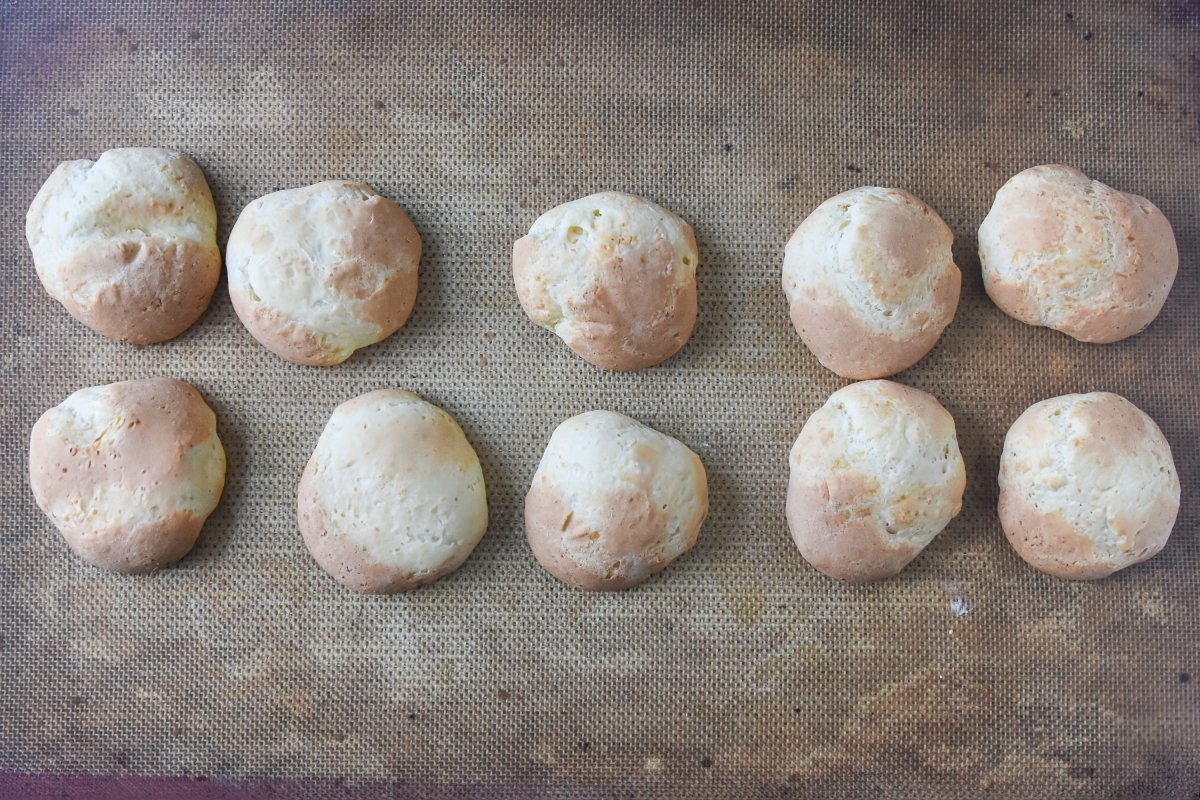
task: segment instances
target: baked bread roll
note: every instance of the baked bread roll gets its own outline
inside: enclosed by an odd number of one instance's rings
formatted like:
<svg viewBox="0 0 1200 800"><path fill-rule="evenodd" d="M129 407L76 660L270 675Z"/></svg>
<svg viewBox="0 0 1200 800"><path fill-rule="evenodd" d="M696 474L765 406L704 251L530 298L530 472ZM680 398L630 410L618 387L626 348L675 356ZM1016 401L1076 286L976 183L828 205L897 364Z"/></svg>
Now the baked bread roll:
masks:
<svg viewBox="0 0 1200 800"><path fill-rule="evenodd" d="M783 282L793 326L821 364L845 378L859 379L886 377L912 366L932 349L956 313L962 277L951 256L952 233L936 211L906 191L878 187L860 187L826 200L802 222L785 247Z"/></svg>
<svg viewBox="0 0 1200 800"><path fill-rule="evenodd" d="M1052 328L1088 343L1111 343L1136 334L1149 325L1162 309L1177 274L1179 257L1172 227L1160 210L1144 197L1117 191L1067 166L1049 165L1030 168L1011 178L1000 190L979 231L979 252L986 292L1005 313L1027 324Z"/></svg>
<svg viewBox="0 0 1200 800"><path fill-rule="evenodd" d="M414 589L455 571L468 557L486 532L488 513L485 484L479 460L458 424L449 414L410 392L388 389L366 393L335 408L301 477L298 494L298 519L304 542L317 563L340 583L364 593L390 593Z"/></svg>
<svg viewBox="0 0 1200 800"><path fill-rule="evenodd" d="M42 415L32 430L30 449L30 481L38 506L49 516L76 555L97 567L120 572L143 572L176 563L191 550L206 520L215 508L224 488L226 457L216 432L216 417L195 388L179 380L158 378L122 382L82 389Z"/></svg>
<svg viewBox="0 0 1200 800"><path fill-rule="evenodd" d="M264 346L287 361L314 366L340 364L356 350L383 340L401 327L411 314L417 293L421 238L404 210L365 184L337 180L269 194L250 203L241 213L230 235L227 250L230 295L236 312L250 333Z"/></svg>
<svg viewBox="0 0 1200 800"><path fill-rule="evenodd" d="M1034 568L1063 579L1097 579L1152 557L1163 548L1171 532L1180 507L1180 483L1168 442L1152 419L1122 396L1104 392L1060 396L1034 404L1015 421L1006 436L999 472L999 515L1007 538L1018 554Z"/></svg>
<svg viewBox="0 0 1200 800"><path fill-rule="evenodd" d="M622 415L607 411L591 411L568 419L555 429L535 474L525 505L526 535L536 559L550 574L567 585L586 590L617 590L643 583L693 546L708 511L707 477L699 457L682 443Z"/></svg>
<svg viewBox="0 0 1200 800"><path fill-rule="evenodd" d="M804 558L826 575L848 581L869 581L896 575L932 541L960 511L966 479L965 466L958 447L953 419L934 397L922 391L885 380L857 382L833 393L825 404L808 419L791 450L786 514L793 539Z"/></svg>
<svg viewBox="0 0 1200 800"><path fill-rule="evenodd" d="M517 293L522 307L535 324L552 330L577 354L590 363L608 370L629 371L655 365L674 355L689 340L697 315L696 269L699 260L692 228L672 212L641 197L608 191L566 203L543 214L514 246L513 267Z"/></svg>
<svg viewBox="0 0 1200 800"><path fill-rule="evenodd" d="M27 215L26 233L38 275L46 291L79 321L109 338L137 344L151 344L174 338L191 326L208 307L220 275L220 253L216 243L216 213L210 190L199 167L184 154L158 148L125 148L106 151L95 161L79 160L60 163L38 192Z"/></svg>

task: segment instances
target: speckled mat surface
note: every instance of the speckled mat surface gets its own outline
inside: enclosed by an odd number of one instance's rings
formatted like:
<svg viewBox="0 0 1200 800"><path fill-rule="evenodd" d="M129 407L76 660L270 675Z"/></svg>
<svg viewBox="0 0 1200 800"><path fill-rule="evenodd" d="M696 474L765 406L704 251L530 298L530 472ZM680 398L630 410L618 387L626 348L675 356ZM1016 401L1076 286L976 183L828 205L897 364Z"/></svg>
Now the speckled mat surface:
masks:
<svg viewBox="0 0 1200 800"><path fill-rule="evenodd" d="M0 470L0 773L205 777L220 782L287 779L292 796L336 794L356 785L389 796L578 797L1195 797L1200 791L1200 127L1200 7L1195 2L798 4L439 5L144 3L0 3L0 338ZM181 148L203 166L218 202L221 245L242 206L262 193L336 177L365 180L408 210L426 243L416 312L400 333L331 370L289 366L255 343L234 316L223 282L209 312L179 340L141 349L106 341L76 323L40 289L22 231L27 204L56 163L131 144ZM862 183L905 187L933 205L952 227L965 287L957 318L933 353L897 379L934 393L955 416L970 479L962 515L897 579L858 588L828 580L803 563L789 539L783 514L788 448L808 415L844 382L819 366L789 326L779 275L784 239L823 198ZM174 569L135 578L104 574L75 560L34 504L26 476L28 431L40 413L80 387L158 374L192 381L216 409L229 460L227 493L193 553ZM345 399L384 385L411 389L455 414L482 457L493 521L474 557L451 578L403 597L360 597L334 583L306 555L295 523L295 485L329 412ZM1029 403L1069 391L1121 392L1156 418L1173 446L1185 499L1173 538L1159 558L1099 583L1070 583L1035 574L1008 549L995 516L997 463L1005 429ZM1156 201L1175 226L1183 261L1165 312L1147 332L1115 346L1090 346L1007 319L983 294L974 235L997 188L1020 168L1058 161ZM694 225L700 244L700 321L690 345L664 366L629 375L595 370L522 315L510 278L511 244L543 209L601 188L638 192L670 207ZM619 594L586 596L557 584L534 563L522 534L522 498L553 427L588 408L617 409L690 444L710 470L712 513L694 550L645 587Z"/></svg>

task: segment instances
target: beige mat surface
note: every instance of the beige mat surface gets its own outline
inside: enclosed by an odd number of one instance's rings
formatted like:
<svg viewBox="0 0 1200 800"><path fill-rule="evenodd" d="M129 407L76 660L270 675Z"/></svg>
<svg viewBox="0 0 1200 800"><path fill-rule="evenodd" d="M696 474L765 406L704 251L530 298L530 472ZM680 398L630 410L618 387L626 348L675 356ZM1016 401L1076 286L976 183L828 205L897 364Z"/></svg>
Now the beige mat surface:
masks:
<svg viewBox="0 0 1200 800"><path fill-rule="evenodd" d="M404 4L32 3L0 1L0 410L4 420L0 471L0 771L309 778L493 785L497 797L550 789L559 796L712 797L1196 797L1200 776L1200 12L1194 2L1030 2L562 4ZM218 203L221 245L242 206L263 193L335 177L366 181L405 207L425 239L420 292L413 318L398 334L331 370L288 366L254 342L234 316L223 281L209 313L178 341L140 349L106 341L76 323L40 289L23 235L24 211L55 164L131 144L184 149L204 168ZM791 330L779 281L783 241L821 199L863 183L904 187L931 203L952 227L965 289L957 317L935 352L897 379L935 393L955 416L970 478L963 513L900 578L860 588L829 581L804 564L788 538L783 512L788 448L805 420L842 381L820 367ZM193 554L174 569L137 578L104 574L75 560L34 504L26 479L28 433L38 414L81 387L156 374L191 380L215 407L229 458L228 490ZM482 457L490 496L492 526L472 559L451 578L407 596L360 597L335 584L307 557L295 524L295 485L329 412L343 400L384 385L411 389L455 414ZM1034 574L1010 551L997 524L995 476L1004 431L1026 405L1057 393L1116 390L1153 415L1173 444L1185 499L1175 534L1159 558L1099 583L1069 583ZM996 189L1020 168L1062 161L1157 202L1174 224L1182 256L1179 280L1162 316L1147 332L1117 345L1093 347L1007 319L983 294L974 235ZM667 205L694 225L700 245L700 321L691 343L667 365L630 375L597 371L523 317L510 279L510 247L543 209L601 188L635 192ZM523 496L551 430L560 420L591 407L621 411L689 443L710 470L712 513L696 548L655 581L623 594L583 595L557 584L534 563L521 532Z"/></svg>

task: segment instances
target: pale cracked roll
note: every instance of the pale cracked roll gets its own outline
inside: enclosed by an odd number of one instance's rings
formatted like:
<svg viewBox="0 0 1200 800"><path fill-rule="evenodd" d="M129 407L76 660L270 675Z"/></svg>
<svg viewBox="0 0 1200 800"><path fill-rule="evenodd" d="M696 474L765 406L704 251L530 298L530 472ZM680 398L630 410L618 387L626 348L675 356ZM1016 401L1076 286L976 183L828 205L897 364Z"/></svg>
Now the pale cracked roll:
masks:
<svg viewBox="0 0 1200 800"><path fill-rule="evenodd" d="M590 411L566 420L555 429L535 474L525 504L526 537L537 560L553 577L575 588L596 591L625 589L646 581L695 545L699 530L709 511L706 471L698 456L683 443L620 414L608 411Z"/></svg>
<svg viewBox="0 0 1200 800"><path fill-rule="evenodd" d="M210 190L199 167L183 153L154 148L127 148L105 151L96 161L78 160L61 163L37 193L26 218L26 232L37 272L45 290L79 321L108 338L146 345L171 339L189 328L208 307L220 275L220 253L216 243L216 213Z"/></svg>
<svg viewBox="0 0 1200 800"><path fill-rule="evenodd" d="M226 458L217 434L215 415L195 388L179 380L161 378L122 382L79 390L41 416L32 429L30 449L30 481L36 500L80 558L96 566L120 572L139 572L162 568L178 561L191 550L205 521L217 505L225 483Z"/></svg>
<svg viewBox="0 0 1200 800"><path fill-rule="evenodd" d="M899 189L860 187L826 200L802 222L786 245L783 266L783 285L793 326L821 364L845 378L859 379L886 377L912 366L931 350L955 315L961 288L961 274L951 255L952 233L940 216L917 197Z"/></svg>
<svg viewBox="0 0 1200 800"><path fill-rule="evenodd" d="M870 581L898 574L959 513L966 481L965 468L957 443L953 418L932 395L884 379L854 383L836 392L808 419L791 450L786 515L793 538L803 557L827 576L849 581Z"/></svg>
<svg viewBox="0 0 1200 800"><path fill-rule="evenodd" d="M485 485L479 459L458 424L449 414L408 391L385 389L363 394L334 409L299 483L298 518L303 540L317 563L339 582L360 592L387 593L411 590L456 570L468 557L486 532L488 513Z"/></svg>
<svg viewBox="0 0 1200 800"><path fill-rule="evenodd" d="M407 320L415 303L422 243L416 228L401 207L364 184L336 180L276 192L254 200L243 210L231 232L226 252L230 294L236 313L252 335L269 350L291 362L314 366L331 366L342 362L358 349L378 342L396 332Z"/></svg>
<svg viewBox="0 0 1200 800"><path fill-rule="evenodd" d="M1098 579L1154 556L1165 546L1179 511L1181 488L1169 445L1155 422L1129 401L1116 394L1097 392L1062 396L1035 403L1018 418L1006 435L999 473L999 514L1006 536L1017 553L1035 569L1067 579Z"/></svg>
<svg viewBox="0 0 1200 800"><path fill-rule="evenodd" d="M1027 324L1052 328L1085 342L1110 343L1132 336L1147 327L1162 309L1178 271L1179 256L1172 226L1159 209L1146 198L1113 189L1068 166L1050 165L1031 168L1012 177L997 193L993 206L979 229L979 252L986 292L1005 313Z"/></svg>
<svg viewBox="0 0 1200 800"><path fill-rule="evenodd" d="M578 355L597 367L621 371L636 370L658 364L678 352L690 338L697 316L697 247L692 228L672 212L648 200L628 194L607 191L562 204L537 218L527 235L515 243L513 257L514 278L520 303L534 324L552 330Z"/></svg>

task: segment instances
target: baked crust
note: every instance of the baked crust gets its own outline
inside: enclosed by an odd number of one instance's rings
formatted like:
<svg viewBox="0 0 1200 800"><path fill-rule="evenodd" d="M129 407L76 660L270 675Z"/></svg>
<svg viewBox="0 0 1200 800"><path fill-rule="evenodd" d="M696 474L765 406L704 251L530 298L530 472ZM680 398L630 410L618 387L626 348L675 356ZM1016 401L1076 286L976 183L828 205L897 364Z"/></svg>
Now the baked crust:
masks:
<svg viewBox="0 0 1200 800"><path fill-rule="evenodd" d="M1045 165L1023 171L1008 181L999 191L979 233L979 250L986 292L1003 312L1027 324L1053 328L1081 341L1100 344L1116 342L1141 332L1155 319L1165 303L1178 270L1178 251L1172 227L1160 210L1146 198L1113 189L1068 166Z"/></svg>
<svg viewBox="0 0 1200 800"><path fill-rule="evenodd" d="M221 256L215 240L216 214L210 190L199 167L184 154L152 148L127 148L105 152L96 162L76 161L61 163L40 190L28 213L26 231L43 286L77 320L109 338L140 345L169 341L189 328L206 311L220 276Z"/></svg>
<svg viewBox="0 0 1200 800"><path fill-rule="evenodd" d="M419 234L404 209L364 184L338 180L272 193L247 205L231 232L227 254L231 300L238 317L256 340L286 361L312 366L331 366L342 362L360 348L382 341L403 326L413 310L418 289L418 267L423 246ZM291 296L277 287L290 287L301 281L310 291L301 298Z"/></svg>
<svg viewBox="0 0 1200 800"><path fill-rule="evenodd" d="M564 422L552 437L525 500L525 532L535 558L552 576L572 587L588 591L620 590L642 584L693 547L708 510L707 476L699 458L682 443L612 412L589 412ZM617 458L602 448L615 442Z"/></svg>
<svg viewBox="0 0 1200 800"><path fill-rule="evenodd" d="M76 405L72 398L44 414L32 429L30 449L30 483L39 506L53 520L74 553L95 566L119 572L142 572L174 564L191 550L207 517L217 505L224 486L225 457L216 433L214 414L194 388L179 380L160 378L118 383L83 391L99 393L101 407L94 417L104 424L98 430L86 414L97 405ZM197 459L211 459L211 463L197 463Z"/></svg>
<svg viewBox="0 0 1200 800"><path fill-rule="evenodd" d="M834 393L804 426L791 451L786 513L793 540L805 560L830 577L853 582L867 582L895 575L913 560L960 511L966 480L965 467L957 447L953 419L935 398L925 392L885 380L858 382ZM863 422L875 426L867 431Z"/></svg>
<svg viewBox="0 0 1200 800"><path fill-rule="evenodd" d="M828 199L804 220L787 243L783 267L783 286L789 300L789 315L798 334L823 366L851 380L887 377L914 365L934 347L957 312L962 276L951 255L952 234L943 220L925 203L904 190L862 186Z"/></svg>
<svg viewBox="0 0 1200 800"><path fill-rule="evenodd" d="M448 414L409 392L387 389L370 392L347 401L334 411L299 482L297 502L298 524L304 543L319 566L344 586L366 593L392 593L412 590L453 572L467 560L486 530L488 514L480 464L462 430Z"/></svg>
<svg viewBox="0 0 1200 800"><path fill-rule="evenodd" d="M699 261L693 229L671 212L642 198L612 191L583 198L552 209L536 221L529 234L514 243L513 272L519 301L532 322L555 331L576 354L595 366L616 371L631 371L656 365L676 354L688 341L696 324L698 304L695 270Z"/></svg>
<svg viewBox="0 0 1200 800"><path fill-rule="evenodd" d="M1035 569L1063 579L1096 580L1155 556L1166 545L1179 510L1180 488L1169 445L1154 421L1126 399L1108 392L1059 396L1032 405L1014 423L1007 434L1000 465L998 510L1004 533L1017 554Z"/></svg>

